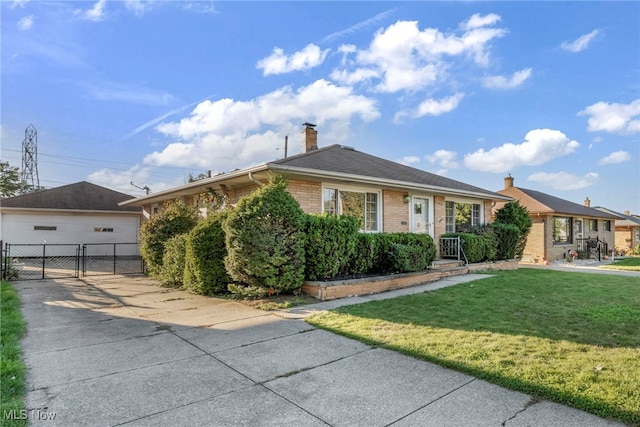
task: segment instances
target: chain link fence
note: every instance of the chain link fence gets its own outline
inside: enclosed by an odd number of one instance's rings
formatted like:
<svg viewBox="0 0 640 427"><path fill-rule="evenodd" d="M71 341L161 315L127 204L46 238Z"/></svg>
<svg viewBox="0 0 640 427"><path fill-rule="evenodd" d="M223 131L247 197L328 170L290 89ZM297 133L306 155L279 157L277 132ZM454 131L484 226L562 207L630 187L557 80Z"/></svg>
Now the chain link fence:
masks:
<svg viewBox="0 0 640 427"><path fill-rule="evenodd" d="M35 280L65 278L95 275L118 274L143 274L147 271L144 262L139 252L139 245L135 243L82 244L18 244L6 243L3 247L1 241L2 259L0 277L4 280Z"/></svg>

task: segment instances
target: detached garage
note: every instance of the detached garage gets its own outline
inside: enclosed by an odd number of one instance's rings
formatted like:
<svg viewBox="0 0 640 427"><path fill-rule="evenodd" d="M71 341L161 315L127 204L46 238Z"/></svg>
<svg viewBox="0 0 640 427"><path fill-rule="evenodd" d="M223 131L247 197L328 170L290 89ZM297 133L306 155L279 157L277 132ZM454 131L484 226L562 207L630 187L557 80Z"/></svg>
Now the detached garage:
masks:
<svg viewBox="0 0 640 427"><path fill-rule="evenodd" d="M83 181L81 182L0 200L0 240L6 243L15 244L56 244L137 243L143 211L139 207L119 206L119 202L132 199L132 196Z"/></svg>

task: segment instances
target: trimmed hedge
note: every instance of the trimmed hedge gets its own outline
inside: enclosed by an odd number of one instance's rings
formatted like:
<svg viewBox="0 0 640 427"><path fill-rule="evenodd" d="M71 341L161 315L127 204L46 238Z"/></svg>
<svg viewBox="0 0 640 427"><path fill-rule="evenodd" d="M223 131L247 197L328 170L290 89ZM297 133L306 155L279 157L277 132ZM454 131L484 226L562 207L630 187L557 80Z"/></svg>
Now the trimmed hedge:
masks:
<svg viewBox="0 0 640 427"><path fill-rule="evenodd" d="M514 259L522 243L521 240L521 231L518 226L511 224L497 223L493 223L492 226L496 234L498 245L497 243L496 259L500 260L507 259Z"/></svg>
<svg viewBox="0 0 640 427"><path fill-rule="evenodd" d="M276 294L299 289L304 281L305 263L305 215L297 202L286 189L286 181L280 176L272 176L269 184L262 187L239 201L236 207L229 215L223 226L226 237L226 245L228 254L225 259L225 266L230 277L234 280L248 286L265 288L270 293ZM231 291L235 293L239 289L235 287Z"/></svg>
<svg viewBox="0 0 640 427"><path fill-rule="evenodd" d="M309 280L323 280L332 278L344 271L355 250L359 233L359 220L351 216L320 214L308 214L306 218L306 237L305 256L306 262L305 277Z"/></svg>
<svg viewBox="0 0 640 427"><path fill-rule="evenodd" d="M465 233L446 233L441 237L460 237L462 242L462 248L466 256L469 263L475 263L498 260L511 259L515 257L520 236L520 230L517 226L510 224L494 223L474 227Z"/></svg>
<svg viewBox="0 0 640 427"><path fill-rule="evenodd" d="M165 242L162 266L160 268L159 278L162 285L168 287L178 288L182 286L185 267L185 243L187 238L187 234L180 234L170 238Z"/></svg>
<svg viewBox="0 0 640 427"><path fill-rule="evenodd" d="M201 222L187 235L185 249L184 287L189 292L202 295L213 295L227 292L227 286L231 281L224 264L224 259L227 254L224 231L222 225L228 214L224 212L220 212L211 215Z"/></svg>

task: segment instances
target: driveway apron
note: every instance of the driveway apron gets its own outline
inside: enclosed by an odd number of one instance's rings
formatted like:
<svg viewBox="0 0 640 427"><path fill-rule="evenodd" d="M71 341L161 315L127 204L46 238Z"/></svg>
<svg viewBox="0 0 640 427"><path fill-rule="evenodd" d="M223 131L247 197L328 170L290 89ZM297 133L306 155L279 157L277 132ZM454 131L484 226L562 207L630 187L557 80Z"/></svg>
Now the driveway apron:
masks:
<svg viewBox="0 0 640 427"><path fill-rule="evenodd" d="M342 426L525 426L529 425L598 426L622 425L572 408L535 399L438 366L313 328L304 321L304 313L317 311L311 306L286 313L263 312L229 300L191 295L183 291L159 287L153 280L142 277L107 276L84 281L70 279L14 282L23 302L22 310L29 327L22 346L28 371L26 405L29 424L48 426Z"/></svg>

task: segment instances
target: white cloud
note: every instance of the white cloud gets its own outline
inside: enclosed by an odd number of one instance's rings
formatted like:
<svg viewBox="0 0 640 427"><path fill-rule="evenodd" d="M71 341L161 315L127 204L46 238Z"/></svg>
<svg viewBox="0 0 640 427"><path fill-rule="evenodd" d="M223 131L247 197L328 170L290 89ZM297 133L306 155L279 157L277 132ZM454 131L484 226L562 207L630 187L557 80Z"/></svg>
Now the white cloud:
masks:
<svg viewBox="0 0 640 427"><path fill-rule="evenodd" d="M490 89L511 89L515 88L519 86L531 76L532 68L527 68L516 72L509 78L502 76L489 76L484 78L482 82L483 86Z"/></svg>
<svg viewBox="0 0 640 427"><path fill-rule="evenodd" d="M598 102L586 108L577 114L590 116L588 120L588 130L593 132L598 131L603 131L611 133L627 134L640 132L640 97L630 103L626 104Z"/></svg>
<svg viewBox="0 0 640 427"><path fill-rule="evenodd" d="M588 47L590 43L600 32L600 31L596 29L587 34L582 35L575 40L571 42L563 41L561 44L561 48L567 51L576 53L584 50Z"/></svg>
<svg viewBox="0 0 640 427"><path fill-rule="evenodd" d="M447 169L456 169L460 166L457 160L457 152L441 149L430 155L426 155L425 158L432 164L437 164L437 165Z"/></svg>
<svg viewBox="0 0 640 427"><path fill-rule="evenodd" d="M29 1L30 0L13 0L10 7L12 9L19 7L24 8L25 6Z"/></svg>
<svg viewBox="0 0 640 427"><path fill-rule="evenodd" d="M295 71L305 70L313 68L323 63L330 49L322 50L313 43L308 45L303 49L294 53L290 56L285 55L281 48L274 48L273 53L269 56L258 61L257 66L258 69L263 69L263 75L283 74Z"/></svg>
<svg viewBox="0 0 640 427"><path fill-rule="evenodd" d="M506 30L488 27L499 21L499 15L474 15L470 20L460 25L462 29L448 34L434 28L420 29L417 21L399 21L376 32L368 48L354 51L355 59L348 64L344 61L346 69L333 71L332 78L341 83L351 84L375 77L377 81L374 87L376 91L390 93L405 91L414 92L436 84L444 79L452 61L458 57L471 58L476 65L485 66L489 63L489 50L491 41L506 34ZM352 47L347 53L352 53Z"/></svg>
<svg viewBox="0 0 640 427"><path fill-rule="evenodd" d="M31 15L24 17L19 20L17 25L20 30L25 31L31 29L33 25L34 21L34 15Z"/></svg>
<svg viewBox="0 0 640 427"><path fill-rule="evenodd" d="M577 141L571 140L560 131L549 129L537 129L529 131L525 136L525 141L519 144L508 143L488 150L480 149L464 156L464 165L470 169L487 172L503 173L522 165L541 165L552 159L564 156L574 152L579 145Z"/></svg>
<svg viewBox="0 0 640 427"><path fill-rule="evenodd" d="M376 24L381 21L385 19L389 16L394 13L396 9L395 8L380 13L370 18L353 25L343 30L332 33L322 39L322 43L327 43L332 41L345 35L350 35L356 33Z"/></svg>
<svg viewBox="0 0 640 427"><path fill-rule="evenodd" d="M460 24L460 28L464 30L470 30L486 26L490 26L495 24L501 20L501 16L494 14L490 14L483 16L477 13L472 15L468 20Z"/></svg>
<svg viewBox="0 0 640 427"><path fill-rule="evenodd" d="M159 125L158 131L178 141L169 144L164 150L150 154L145 158L145 165L201 166L210 169L226 170L231 165L240 167L273 159L277 149L283 145L283 134L299 132L299 124L309 120L322 127L321 141L341 141L348 137L348 127L355 116L364 121L372 121L381 116L374 101L366 97L354 94L351 88L338 86L324 80L319 80L294 92L291 87L285 87L248 101L236 101L232 99L208 100L198 104L189 116L179 121Z"/></svg>
<svg viewBox="0 0 640 427"><path fill-rule="evenodd" d="M419 104L416 109L412 111L404 110L397 113L394 117L394 122L397 123L401 122L404 117L419 118L427 115L436 116L450 112L457 108L460 102L464 98L464 94L460 93L457 93L448 97L439 99L426 99Z"/></svg>
<svg viewBox="0 0 640 427"><path fill-rule="evenodd" d="M150 0L144 1L146 0L125 0L124 3L126 8L133 13L138 16L142 16L151 9L152 5L154 2Z"/></svg>
<svg viewBox="0 0 640 427"><path fill-rule="evenodd" d="M175 187L184 183L178 180L170 182L158 181L151 181L155 175L150 167L143 166L136 164L126 171L109 169L107 168L95 171L88 176L89 181L102 186L127 194L138 196L145 195L144 191L130 184L132 182L138 187L148 186L151 192L156 192Z"/></svg>
<svg viewBox="0 0 640 427"><path fill-rule="evenodd" d="M405 165L409 165L420 162L420 158L417 156L405 156L398 162Z"/></svg>
<svg viewBox="0 0 640 427"><path fill-rule="evenodd" d="M538 172L527 177L528 181L538 182L556 190L576 190L588 187L594 185L597 181L598 177L597 173L590 172L582 176L565 172L552 173Z"/></svg>
<svg viewBox="0 0 640 427"><path fill-rule="evenodd" d="M616 164L625 162L631 160L631 154L625 151L617 151L610 154L599 160L598 164L602 165L607 164Z"/></svg>
<svg viewBox="0 0 640 427"><path fill-rule="evenodd" d="M98 0L91 9L84 12L82 16L86 19L96 22L103 20L105 15L105 10L106 0Z"/></svg>

